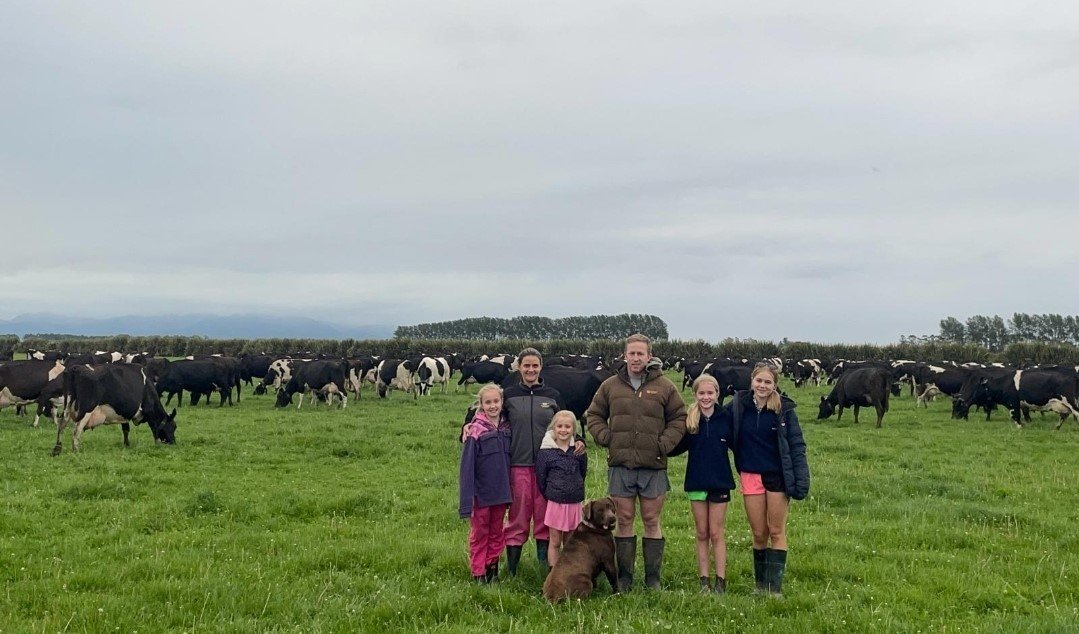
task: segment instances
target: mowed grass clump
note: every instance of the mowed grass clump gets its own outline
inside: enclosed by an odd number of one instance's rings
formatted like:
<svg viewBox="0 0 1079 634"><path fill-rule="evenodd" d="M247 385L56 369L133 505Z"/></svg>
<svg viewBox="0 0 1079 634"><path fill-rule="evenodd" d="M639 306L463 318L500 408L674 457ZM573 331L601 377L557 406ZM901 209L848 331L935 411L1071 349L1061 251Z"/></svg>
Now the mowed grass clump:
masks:
<svg viewBox="0 0 1079 634"><path fill-rule="evenodd" d="M1079 625L1079 428L1073 420L1055 432L1051 416L1016 431L1002 411L991 420L952 421L945 400L916 411L909 395L894 399L882 429L874 429L871 409L857 426L848 410L842 422L814 420L823 388L784 388L798 401L813 477L810 498L792 504L789 527L790 558L783 600L754 597L749 534L739 494L728 511L728 595L698 596L691 516L682 492L685 457L671 459L672 491L665 510L664 591L613 596L603 580L591 600L551 607L540 598L541 577L529 544L518 577L490 587L472 585L467 567L467 522L457 518L458 429L471 395L437 394L416 401L398 392L381 401L368 392L344 410L273 408L273 397L245 394L239 406L181 408L176 447L155 446L146 427L133 428L131 448L123 448L118 426L87 431L80 454L71 454L69 431L60 457L50 457L56 430L0 411L0 439L6 452L0 485L0 632L137 632L526 631L1077 631ZM590 445L589 498L606 494L605 451Z"/></svg>

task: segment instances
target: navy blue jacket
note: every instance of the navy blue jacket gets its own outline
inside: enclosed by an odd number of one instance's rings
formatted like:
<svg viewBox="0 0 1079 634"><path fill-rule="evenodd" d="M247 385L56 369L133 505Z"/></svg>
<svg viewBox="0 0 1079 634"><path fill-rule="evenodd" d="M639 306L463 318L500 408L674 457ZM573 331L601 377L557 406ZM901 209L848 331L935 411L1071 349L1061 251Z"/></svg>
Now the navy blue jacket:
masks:
<svg viewBox="0 0 1079 634"><path fill-rule="evenodd" d="M793 499L802 500L808 495L810 484L810 473L806 456L806 447L795 409L797 403L785 396L781 396L782 410L779 416L767 409L758 413L750 391L740 391L723 409L731 415L733 443L736 465L740 471L766 472L748 468L744 466L769 465L776 467L765 470L781 473L786 494ZM761 449L766 446L774 447L774 453L765 456ZM774 434L774 445L770 443Z"/></svg>
<svg viewBox="0 0 1079 634"><path fill-rule="evenodd" d="M667 456L674 456L688 451L688 456L684 487L685 491L706 491L722 489L731 490L736 489L729 458L729 446L732 439L733 428L729 412L717 408L709 419L701 415L697 433L693 434L687 432L677 446Z"/></svg>
<svg viewBox="0 0 1079 634"><path fill-rule="evenodd" d="M544 498L550 501L565 504L583 502L585 495L585 478L587 474L588 454L574 455L573 443L566 452L556 446L548 446L545 440L544 446L538 451L536 459L536 471L537 485Z"/></svg>

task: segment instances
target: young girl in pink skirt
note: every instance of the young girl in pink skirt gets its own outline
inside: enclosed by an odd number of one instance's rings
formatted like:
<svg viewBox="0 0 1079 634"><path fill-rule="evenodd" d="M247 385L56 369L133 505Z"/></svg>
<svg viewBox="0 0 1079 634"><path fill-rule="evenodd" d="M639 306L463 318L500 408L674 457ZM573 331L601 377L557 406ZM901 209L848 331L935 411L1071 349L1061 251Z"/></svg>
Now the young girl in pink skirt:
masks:
<svg viewBox="0 0 1079 634"><path fill-rule="evenodd" d="M574 445L576 418L572 411L562 410L554 415L536 457L536 478L538 487L547 501L545 523L550 529L548 556L551 569L557 563L565 534L574 530L581 521L582 503L585 497L585 478L587 471L587 454L574 455Z"/></svg>

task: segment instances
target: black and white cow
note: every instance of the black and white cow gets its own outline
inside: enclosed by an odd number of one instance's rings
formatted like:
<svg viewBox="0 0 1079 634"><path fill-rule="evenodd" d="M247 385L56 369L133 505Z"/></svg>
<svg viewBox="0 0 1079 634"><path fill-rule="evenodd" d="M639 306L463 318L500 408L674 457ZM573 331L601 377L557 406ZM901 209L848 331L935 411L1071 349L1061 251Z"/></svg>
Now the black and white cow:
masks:
<svg viewBox="0 0 1079 634"><path fill-rule="evenodd" d="M293 395L297 393L301 394L297 409L303 406L304 395L308 395L316 404L320 397L327 402L327 406L332 405L335 394L340 398L342 410L347 407L347 387L346 378L348 371L347 361L327 359L310 361L299 366L284 387L278 391L275 407L285 407L291 404Z"/></svg>
<svg viewBox="0 0 1079 634"><path fill-rule="evenodd" d="M377 362L374 357L368 356L348 360L349 367L347 380L349 389L353 394L354 398L361 399L362 389L365 383L370 383L373 385L377 382L376 371Z"/></svg>
<svg viewBox="0 0 1079 634"><path fill-rule="evenodd" d="M811 381L819 387L825 373L824 372L820 359L814 358L806 358L792 363L788 363L786 367L788 374L793 380L795 387L801 387Z"/></svg>
<svg viewBox="0 0 1079 634"><path fill-rule="evenodd" d="M1027 370L1005 370L998 372L990 372L986 369L972 374L968 379L954 405L957 414L964 418L972 404L995 403L1009 408L1014 425L1022 427L1022 408L1056 412L1059 416L1057 430L1070 415L1079 422L1079 379L1075 373L1053 369Z"/></svg>
<svg viewBox="0 0 1079 634"><path fill-rule="evenodd" d="M467 362L463 364L460 378L454 391L459 389L461 385L468 383L485 383L492 382L500 385L510 373L509 368L502 363L497 363L490 361L481 361L477 362Z"/></svg>
<svg viewBox="0 0 1079 634"><path fill-rule="evenodd" d="M928 402L938 395L943 394L954 397L958 395L970 372L969 368L962 368L949 365L943 366L932 364L917 364L912 370L916 387L916 407L921 406L928 408Z"/></svg>
<svg viewBox="0 0 1079 634"><path fill-rule="evenodd" d="M0 409L11 406L17 407L36 402L45 390L48 384L62 375L65 369L64 364L58 361L45 361L32 360L28 361L11 361L0 364ZM36 416L33 423L34 428L38 425L38 417Z"/></svg>
<svg viewBox="0 0 1079 634"><path fill-rule="evenodd" d="M412 393L414 398L418 398L418 390L414 382L411 362L407 360L383 359L378 365L376 370L377 378L376 384L377 392L380 398L386 398L390 389L397 389ZM505 368L499 364L492 364L501 367Z"/></svg>
<svg viewBox="0 0 1079 634"><path fill-rule="evenodd" d="M449 375L450 369L447 360L442 358L423 357L420 361L416 370L416 375L417 379L416 384L420 395L428 395L432 386L437 384L441 384L441 391L444 395L449 379Z"/></svg>
<svg viewBox="0 0 1079 634"><path fill-rule="evenodd" d="M850 369L842 372L829 395L821 397L818 419L827 419L838 409L837 421L841 419L844 408L853 405L855 423L859 422L859 411L861 406L873 406L877 414L877 428L881 427L884 414L888 411L889 391L891 383L891 372L885 368L869 366Z"/></svg>
<svg viewBox="0 0 1079 634"><path fill-rule="evenodd" d="M26 354L26 360L53 361L63 361L67 355L63 352L57 351L39 351L35 349L27 349Z"/></svg>
<svg viewBox="0 0 1079 634"><path fill-rule="evenodd" d="M52 452L54 456L61 454L62 433L69 419L73 424L72 451L78 451L82 432L101 425L118 423L122 425L125 446L129 446L129 423L147 422L156 442L175 444L175 409L170 413L165 412L153 383L140 365L112 364L94 367L73 366L64 373L65 416L60 417L57 427L57 440Z"/></svg>
<svg viewBox="0 0 1079 634"><path fill-rule="evenodd" d="M310 361L310 359L300 359L287 357L274 360L270 364L259 387L258 385L253 393L258 394L265 394L268 388L272 387L275 392L278 391L290 380L293 373L298 366Z"/></svg>

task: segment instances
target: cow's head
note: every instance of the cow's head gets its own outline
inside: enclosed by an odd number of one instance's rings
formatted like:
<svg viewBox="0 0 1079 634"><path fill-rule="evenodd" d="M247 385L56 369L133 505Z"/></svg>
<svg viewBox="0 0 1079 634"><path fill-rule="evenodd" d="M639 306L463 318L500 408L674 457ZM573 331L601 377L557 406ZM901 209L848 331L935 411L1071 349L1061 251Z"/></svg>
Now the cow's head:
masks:
<svg viewBox="0 0 1079 634"><path fill-rule="evenodd" d="M901 395L902 387L901 383L895 382L890 385L890 389L892 396L897 397Z"/></svg>
<svg viewBox="0 0 1079 634"><path fill-rule="evenodd" d="M163 421L159 423L154 431L155 440L168 444L175 444L175 437L176 425L175 418L177 410L174 408L166 417Z"/></svg>
<svg viewBox="0 0 1079 634"><path fill-rule="evenodd" d="M960 419L967 420L969 415L970 403L966 402L962 397L955 397L953 401L952 414L952 419Z"/></svg>
<svg viewBox="0 0 1079 634"><path fill-rule="evenodd" d="M292 393L288 392L285 388L278 388L277 395L275 403L275 407L285 407L291 405Z"/></svg>
<svg viewBox="0 0 1079 634"><path fill-rule="evenodd" d="M818 419L828 419L835 411L835 406L831 403L827 397L823 396L822 395L819 410Z"/></svg>

